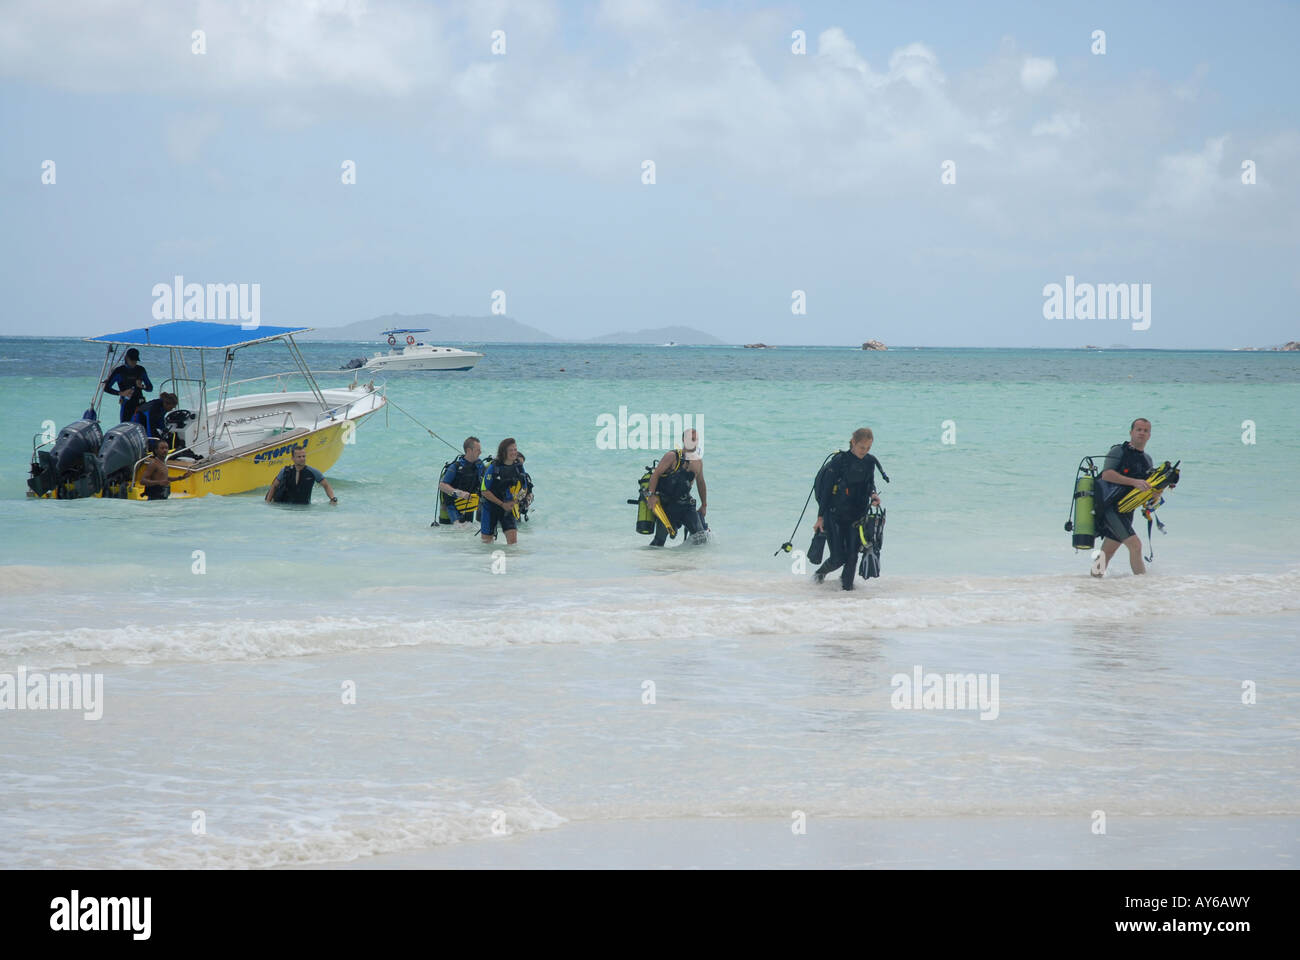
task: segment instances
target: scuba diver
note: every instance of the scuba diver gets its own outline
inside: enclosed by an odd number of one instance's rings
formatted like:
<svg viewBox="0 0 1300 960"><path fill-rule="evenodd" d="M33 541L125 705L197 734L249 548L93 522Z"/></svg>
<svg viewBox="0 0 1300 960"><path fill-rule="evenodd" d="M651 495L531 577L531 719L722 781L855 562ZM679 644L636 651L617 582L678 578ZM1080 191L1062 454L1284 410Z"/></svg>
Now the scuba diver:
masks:
<svg viewBox="0 0 1300 960"><path fill-rule="evenodd" d="M303 445L299 444L294 446L291 455L292 463L285 466L272 482L265 496L265 502L287 503L303 505L310 504L314 486L320 483L328 496L330 505L337 505L338 499L331 485L320 471L306 464L306 451Z"/></svg>
<svg viewBox="0 0 1300 960"><path fill-rule="evenodd" d="M480 461L481 443L477 437L469 436L463 443L463 454L445 465L438 487L440 492L440 506L438 517L431 526L442 524L467 524L474 521L480 498L478 493L484 472L484 464Z"/></svg>
<svg viewBox="0 0 1300 960"><path fill-rule="evenodd" d="M176 409L179 402L176 393L162 392L158 398L143 404L136 409L131 420L143 426L147 435L154 439L166 439L169 432L166 420L167 414Z"/></svg>
<svg viewBox="0 0 1300 960"><path fill-rule="evenodd" d="M859 548L859 527L870 506L880 507L879 497L875 490L874 473L878 468L883 478L888 479L878 460L869 453L875 437L870 429L863 426L852 434L848 451L841 451L832 455L819 471L814 483L814 493L818 506L818 514L814 530L824 535L830 547L830 556L814 573L815 582L822 583L827 575L842 566L841 581L842 590L852 590Z"/></svg>
<svg viewBox="0 0 1300 960"><path fill-rule="evenodd" d="M523 491L523 470L518 461L518 451L514 438L505 438L499 445L496 457L487 462L480 484L479 514L481 539L485 543L495 542L498 524L505 533L507 544L516 544L522 497L517 496L515 491Z"/></svg>
<svg viewBox="0 0 1300 960"><path fill-rule="evenodd" d="M1098 480L1100 497L1096 507L1098 530L1104 538L1100 551L1094 555L1091 573L1093 577L1103 577L1110 561L1121 545L1128 547L1132 572L1137 576L1145 573L1141 542L1132 525L1133 508L1121 513L1120 501L1131 487L1144 492L1152 489L1146 478L1150 476L1154 466L1152 457L1144 451L1151 434L1151 422L1144 417L1132 421L1129 440L1113 446L1108 453Z"/></svg>
<svg viewBox="0 0 1300 960"><path fill-rule="evenodd" d="M674 537L676 529L683 528L690 534L688 542L695 544L703 543L707 538L707 523L704 519L707 508L707 491L703 469L702 456L698 449L698 432L690 428L682 434L682 447L667 452L659 460L650 476L645 496L648 508L652 514L662 514L656 520L656 527L651 546L664 546L669 533L665 520L672 526ZM700 502L697 510L695 500L690 496L691 484L697 480Z"/></svg>
<svg viewBox="0 0 1300 960"><path fill-rule="evenodd" d="M124 363L115 367L103 384L105 393L119 396L120 408L120 422L130 422L137 409L144 401L144 393L154 389L144 366L139 363L139 350L133 347L124 354Z"/></svg>

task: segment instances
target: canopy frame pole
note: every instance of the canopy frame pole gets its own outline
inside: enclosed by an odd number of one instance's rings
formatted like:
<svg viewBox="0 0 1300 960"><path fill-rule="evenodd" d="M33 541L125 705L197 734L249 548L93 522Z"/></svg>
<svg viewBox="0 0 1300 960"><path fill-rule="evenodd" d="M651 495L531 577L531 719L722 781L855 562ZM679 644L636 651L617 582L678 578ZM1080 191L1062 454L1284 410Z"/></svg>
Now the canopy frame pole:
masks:
<svg viewBox="0 0 1300 960"><path fill-rule="evenodd" d="M328 405L317 383L301 353L292 335L288 335L284 338L291 355L302 374L305 378L310 390L319 403L323 412L327 410Z"/></svg>
<svg viewBox="0 0 1300 960"><path fill-rule="evenodd" d="M116 352L117 344L109 344L96 387L90 404L90 408L98 418L100 404L104 394L105 382L112 368L111 364Z"/></svg>

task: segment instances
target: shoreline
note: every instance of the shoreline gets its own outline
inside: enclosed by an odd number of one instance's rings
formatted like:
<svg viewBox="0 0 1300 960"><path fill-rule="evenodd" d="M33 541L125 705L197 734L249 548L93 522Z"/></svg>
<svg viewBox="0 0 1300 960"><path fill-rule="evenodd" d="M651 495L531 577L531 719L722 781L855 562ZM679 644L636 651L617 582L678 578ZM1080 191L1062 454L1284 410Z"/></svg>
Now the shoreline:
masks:
<svg viewBox="0 0 1300 960"><path fill-rule="evenodd" d="M1095 834L1091 813L1073 817L817 818L809 814L804 835L795 835L793 818L710 818L610 821L572 821L552 829L330 863L280 866L274 869L1048 869L1295 869L1300 859L1300 816L1115 817L1106 822L1106 834Z"/></svg>

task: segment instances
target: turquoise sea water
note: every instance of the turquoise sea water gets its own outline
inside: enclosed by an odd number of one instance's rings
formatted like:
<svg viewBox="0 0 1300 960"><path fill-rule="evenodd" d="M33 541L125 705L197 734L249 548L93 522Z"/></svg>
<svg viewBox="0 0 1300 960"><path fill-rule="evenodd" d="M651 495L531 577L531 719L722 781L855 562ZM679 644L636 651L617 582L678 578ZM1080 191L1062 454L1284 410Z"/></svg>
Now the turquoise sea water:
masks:
<svg viewBox="0 0 1300 960"><path fill-rule="evenodd" d="M101 351L75 340L0 340L0 613L0 671L74 666L105 673L106 718L94 723L48 713L0 713L0 761L22 772L23 791L0 797L0 824L30 839L109 820L64 851L86 863L297 863L493 836L490 814L504 809L511 830L547 829L568 819L771 815L799 802L839 816L1070 814L1095 804L1137 815L1295 815L1300 544L1300 355L1279 353L679 348L489 345L471 373L388 375L389 413L369 420L329 476L342 503L294 510L264 505L261 493L160 503L30 501L23 495L33 433L77 419L93 388ZM1097 583L1063 531L1077 461L1124 439L1134 416L1152 419L1151 455L1183 463L1148 578L1131 578L1124 557ZM821 459L864 424L890 477L883 575L851 594L811 584L793 555L772 554L789 535ZM658 452L598 446L598 417L628 413L701 416L712 543L654 551L634 532L636 479ZM431 526L438 471L453 454L396 407L456 444L472 432L490 449L506 434L517 438L537 485L537 506L514 548ZM891 710L890 676L925 669L1000 673L1004 700L999 720ZM334 370L371 346L316 342L303 347L313 370ZM237 377L283 370L288 357L274 346L243 352ZM186 819L195 804L224 811L211 843L196 847ZM54 771L21 765L57 740L68 763ZM340 682L352 679L362 693L350 713L338 706ZM1249 708L1240 703L1243 679L1270 691ZM663 691L654 706L641 702L646 679ZM321 745L314 760L291 749L308 739ZM794 543L805 548L812 529L807 516ZM156 386L166 374L145 351Z"/></svg>

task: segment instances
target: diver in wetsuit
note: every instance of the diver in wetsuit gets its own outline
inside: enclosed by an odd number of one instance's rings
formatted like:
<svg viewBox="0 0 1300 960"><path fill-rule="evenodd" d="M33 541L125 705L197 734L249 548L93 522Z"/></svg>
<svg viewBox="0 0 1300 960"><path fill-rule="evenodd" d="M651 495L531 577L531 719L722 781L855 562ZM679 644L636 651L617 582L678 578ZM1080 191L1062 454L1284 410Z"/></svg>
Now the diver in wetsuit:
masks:
<svg viewBox="0 0 1300 960"><path fill-rule="evenodd" d="M707 510L707 490L704 475L702 457L698 449L698 432L690 428L682 434L682 447L666 452L656 465L649 480L646 495L647 503L652 512L659 504L676 529L685 529L690 535L689 543L700 543L704 541L707 527L704 517ZM651 546L664 546L668 533L662 522L656 519L656 529ZM691 484L697 480L700 499L698 510L694 499L690 496Z"/></svg>
<svg viewBox="0 0 1300 960"><path fill-rule="evenodd" d="M153 439L165 439L169 432L166 420L167 414L176 409L179 402L176 393L162 392L158 398L143 404L137 408L131 419L142 426L149 437Z"/></svg>
<svg viewBox="0 0 1300 960"><path fill-rule="evenodd" d="M852 591L859 547L854 525L868 510L869 505L880 505L879 497L875 490L874 473L881 465L869 452L874 440L872 430L864 427L855 431L851 437L849 450L836 453L819 472L815 482L814 494L818 504L818 515L814 529L825 534L830 550L829 558L814 572L814 579L820 584L828 573L842 567L841 579L842 589Z"/></svg>
<svg viewBox="0 0 1300 960"><path fill-rule="evenodd" d="M495 542L498 525L504 531L507 544L515 544L517 539L520 504L513 489L516 485L520 485L520 499L523 495L523 472L518 460L518 451L514 438L505 438L499 445L496 458L486 465L480 485L479 516L481 540L485 543Z"/></svg>
<svg viewBox="0 0 1300 960"><path fill-rule="evenodd" d="M320 471L307 465L305 447L300 444L294 447L291 453L292 463L284 467L274 479L265 496L265 502L287 503L303 505L310 504L315 484L320 484L328 496L330 505L337 505L338 499L329 482Z"/></svg>
<svg viewBox="0 0 1300 960"><path fill-rule="evenodd" d="M1121 545L1128 547L1132 572L1137 576L1145 573L1140 539L1132 525L1133 511L1119 513L1117 503L1131 489L1151 489L1146 480L1153 470L1152 457L1144 451L1151 434L1151 422L1144 417L1132 421L1129 441L1115 445L1109 451L1099 478L1100 498L1096 511L1103 540L1101 552L1094 560L1092 575L1098 577L1103 576L1110 561Z"/></svg>
<svg viewBox="0 0 1300 960"><path fill-rule="evenodd" d="M130 422L138 407L144 402L144 393L153 390L153 386L143 365L139 363L139 351L134 347L127 350L124 356L124 363L114 368L103 384L105 392L120 397L120 422Z"/></svg>
<svg viewBox="0 0 1300 960"><path fill-rule="evenodd" d="M484 464L480 461L481 443L477 437L470 436L463 443L463 454L448 464L438 485L442 502L440 514L445 513L448 519L441 522L458 524L474 522L479 501L478 494L484 471ZM464 505L464 510L457 506L457 501Z"/></svg>

